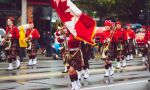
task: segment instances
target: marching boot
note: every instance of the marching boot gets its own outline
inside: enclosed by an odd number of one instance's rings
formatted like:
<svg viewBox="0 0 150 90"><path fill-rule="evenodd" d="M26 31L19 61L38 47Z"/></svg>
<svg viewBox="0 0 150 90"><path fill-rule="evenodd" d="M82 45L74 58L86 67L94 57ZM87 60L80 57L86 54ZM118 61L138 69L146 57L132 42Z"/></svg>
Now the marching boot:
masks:
<svg viewBox="0 0 150 90"><path fill-rule="evenodd" d="M130 60L130 55L127 55L126 60Z"/></svg>
<svg viewBox="0 0 150 90"><path fill-rule="evenodd" d="M125 58L122 62L122 67L126 67L127 64Z"/></svg>
<svg viewBox="0 0 150 90"><path fill-rule="evenodd" d="M7 70L13 70L13 66L12 63L9 63L9 68L8 66Z"/></svg>
<svg viewBox="0 0 150 90"><path fill-rule="evenodd" d="M89 76L89 72L87 68L85 71L84 69L84 79L87 79Z"/></svg>
<svg viewBox="0 0 150 90"><path fill-rule="evenodd" d="M112 75L113 77L114 71L113 66L112 65L109 69L110 73L109 71L111 77Z"/></svg>
<svg viewBox="0 0 150 90"><path fill-rule="evenodd" d="M131 53L130 58L130 60L133 60L133 55Z"/></svg>
<svg viewBox="0 0 150 90"><path fill-rule="evenodd" d="M145 57L142 57L142 60L145 64L146 58Z"/></svg>
<svg viewBox="0 0 150 90"><path fill-rule="evenodd" d="M33 60L32 64L35 65L37 64L37 60L36 56Z"/></svg>
<svg viewBox="0 0 150 90"><path fill-rule="evenodd" d="M82 71L77 71L78 79L81 80L82 73L80 72Z"/></svg>
<svg viewBox="0 0 150 90"><path fill-rule="evenodd" d="M67 66L63 66L65 67L63 72L61 73L67 73L68 71Z"/></svg>
<svg viewBox="0 0 150 90"><path fill-rule="evenodd" d="M19 69L20 69L20 60L18 58L16 61L16 68Z"/></svg>
<svg viewBox="0 0 150 90"><path fill-rule="evenodd" d="M80 87L77 81L73 81L75 82L75 90L80 90Z"/></svg>
<svg viewBox="0 0 150 90"><path fill-rule="evenodd" d="M140 53L137 55L140 57L142 57L142 54Z"/></svg>
<svg viewBox="0 0 150 90"><path fill-rule="evenodd" d="M75 90L75 82L71 82L71 86L72 86L71 90Z"/></svg>
<svg viewBox="0 0 150 90"><path fill-rule="evenodd" d="M81 84L79 80L76 81L79 87L81 87Z"/></svg>
<svg viewBox="0 0 150 90"><path fill-rule="evenodd" d="M32 66L32 59L29 59L28 66Z"/></svg>
<svg viewBox="0 0 150 90"><path fill-rule="evenodd" d="M117 62L117 69L120 69L121 67L121 63L119 62Z"/></svg>
<svg viewBox="0 0 150 90"><path fill-rule="evenodd" d="M106 68L104 77L109 77L109 70L107 69Z"/></svg>

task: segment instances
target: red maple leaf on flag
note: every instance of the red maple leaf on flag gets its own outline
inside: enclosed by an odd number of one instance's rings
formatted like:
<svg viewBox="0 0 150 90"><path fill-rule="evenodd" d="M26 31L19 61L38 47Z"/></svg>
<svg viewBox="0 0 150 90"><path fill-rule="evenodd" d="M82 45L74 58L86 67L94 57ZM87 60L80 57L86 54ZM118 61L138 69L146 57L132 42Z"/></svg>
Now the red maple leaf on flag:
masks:
<svg viewBox="0 0 150 90"><path fill-rule="evenodd" d="M71 19L73 16L73 14L72 16L70 12L66 12L67 9L69 9L69 6L67 6L67 0L65 1L60 0L60 1L57 7L55 7L56 10L58 14L62 21L63 22L71 21Z"/></svg>

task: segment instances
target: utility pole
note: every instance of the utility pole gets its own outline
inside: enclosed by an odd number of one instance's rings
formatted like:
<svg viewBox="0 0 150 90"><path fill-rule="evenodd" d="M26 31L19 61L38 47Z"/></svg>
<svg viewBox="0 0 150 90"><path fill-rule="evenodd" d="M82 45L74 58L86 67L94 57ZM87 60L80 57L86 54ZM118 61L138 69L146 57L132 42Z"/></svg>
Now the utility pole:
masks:
<svg viewBox="0 0 150 90"><path fill-rule="evenodd" d="M146 7L147 11L146 9L147 13L147 26L149 26L150 24L150 1L148 0L146 0Z"/></svg>

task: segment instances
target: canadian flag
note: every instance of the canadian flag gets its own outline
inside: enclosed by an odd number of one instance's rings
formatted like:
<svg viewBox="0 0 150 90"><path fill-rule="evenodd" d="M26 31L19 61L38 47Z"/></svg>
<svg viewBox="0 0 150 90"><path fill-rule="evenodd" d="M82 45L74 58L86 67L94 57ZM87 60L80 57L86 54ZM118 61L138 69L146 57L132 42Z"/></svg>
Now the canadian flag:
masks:
<svg viewBox="0 0 150 90"><path fill-rule="evenodd" d="M96 30L95 28L96 26L96 22L90 17L86 14L81 11L81 10L77 8L75 4L74 4L69 0L50 0L51 5L56 11L61 20L64 24L74 36L78 39L86 42L92 45L96 44L95 43L93 40Z"/></svg>

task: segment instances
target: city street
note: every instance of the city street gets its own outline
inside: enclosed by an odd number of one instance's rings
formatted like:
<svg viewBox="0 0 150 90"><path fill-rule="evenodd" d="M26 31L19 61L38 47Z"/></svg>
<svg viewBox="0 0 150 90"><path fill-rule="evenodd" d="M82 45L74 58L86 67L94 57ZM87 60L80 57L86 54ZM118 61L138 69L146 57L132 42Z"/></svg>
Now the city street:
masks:
<svg viewBox="0 0 150 90"><path fill-rule="evenodd" d="M67 74L63 74L61 73L64 69L63 64L61 60L42 60L42 58L39 58L38 65L36 66L29 66L31 67L26 66L27 64L27 62L22 62L21 65L22 65L20 70L7 71L6 69L8 65L7 64L6 62L1 62L0 65L0 90L70 90L71 87L69 78ZM116 71L113 77L104 78L104 65L102 60L97 61L93 60L90 60L90 77L86 80L85 81L82 77L81 82L82 86L81 90L114 90L119 84L120 88L120 89L117 90L136 90L136 89L123 89L121 86L129 86L126 88L130 88L131 87L130 84L132 84L134 84L135 86L134 87L141 85L144 83L147 83L149 78L150 78L150 73L146 69L145 65L142 64L142 62L141 58L137 58L133 60L127 62L128 66L123 70L116 70L115 68ZM116 64L117 63L113 62L113 65L116 66ZM110 89L107 89L111 87L114 87ZM139 89L137 90L142 90L143 89ZM133 88L133 85L132 85L132 88ZM144 89L147 90L149 89Z"/></svg>
<svg viewBox="0 0 150 90"><path fill-rule="evenodd" d="M146 90L150 90L150 0L0 0L0 90L80 90ZM80 77L80 71L82 67L84 69L81 72L81 80ZM64 63L68 64L68 68L64 66ZM63 72L68 70L67 74ZM85 61L89 59L89 63ZM65 59L65 62L61 59Z"/></svg>

